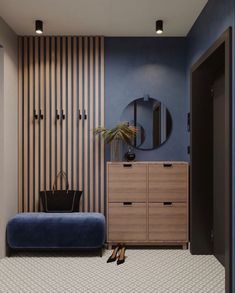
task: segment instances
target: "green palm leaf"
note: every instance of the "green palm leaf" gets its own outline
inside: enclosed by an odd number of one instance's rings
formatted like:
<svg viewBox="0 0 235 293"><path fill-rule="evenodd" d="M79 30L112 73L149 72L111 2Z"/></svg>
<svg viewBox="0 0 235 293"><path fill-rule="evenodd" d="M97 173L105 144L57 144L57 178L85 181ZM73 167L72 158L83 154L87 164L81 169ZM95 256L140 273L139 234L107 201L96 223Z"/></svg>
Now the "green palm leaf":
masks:
<svg viewBox="0 0 235 293"><path fill-rule="evenodd" d="M126 123L120 123L115 126L115 127L111 129L107 129L103 127L97 127L94 131L95 134L98 135L102 135L100 136L104 139L105 143L109 144L114 140L120 140L130 145L133 139L136 135L138 130L136 127L129 125Z"/></svg>

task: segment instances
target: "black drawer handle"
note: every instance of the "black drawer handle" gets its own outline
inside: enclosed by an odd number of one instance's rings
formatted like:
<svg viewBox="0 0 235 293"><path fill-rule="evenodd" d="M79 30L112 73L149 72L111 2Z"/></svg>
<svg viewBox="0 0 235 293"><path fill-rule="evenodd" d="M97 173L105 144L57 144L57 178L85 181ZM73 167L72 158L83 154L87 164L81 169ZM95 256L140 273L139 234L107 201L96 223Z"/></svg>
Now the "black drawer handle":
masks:
<svg viewBox="0 0 235 293"><path fill-rule="evenodd" d="M126 206L132 206L132 202L123 202L123 205Z"/></svg>
<svg viewBox="0 0 235 293"><path fill-rule="evenodd" d="M166 206L170 206L174 204L171 202L164 202L163 204Z"/></svg>
<svg viewBox="0 0 235 293"><path fill-rule="evenodd" d="M173 166L171 163L165 163L162 165L166 168L169 168Z"/></svg>
<svg viewBox="0 0 235 293"><path fill-rule="evenodd" d="M132 164L123 164L123 167L127 168L131 168L132 166Z"/></svg>

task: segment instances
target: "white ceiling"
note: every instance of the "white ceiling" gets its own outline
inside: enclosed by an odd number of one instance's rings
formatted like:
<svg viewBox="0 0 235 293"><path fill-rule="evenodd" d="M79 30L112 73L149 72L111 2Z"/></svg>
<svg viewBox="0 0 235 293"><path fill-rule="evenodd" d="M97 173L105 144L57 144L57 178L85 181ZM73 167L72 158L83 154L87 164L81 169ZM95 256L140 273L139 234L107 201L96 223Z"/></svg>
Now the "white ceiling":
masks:
<svg viewBox="0 0 235 293"><path fill-rule="evenodd" d="M34 35L34 19L40 19L44 21L44 35L93 35L116 36L155 36L155 21L158 19L164 19L164 36L185 36L187 34L208 0L0 0L0 15L12 28L19 35Z"/></svg>

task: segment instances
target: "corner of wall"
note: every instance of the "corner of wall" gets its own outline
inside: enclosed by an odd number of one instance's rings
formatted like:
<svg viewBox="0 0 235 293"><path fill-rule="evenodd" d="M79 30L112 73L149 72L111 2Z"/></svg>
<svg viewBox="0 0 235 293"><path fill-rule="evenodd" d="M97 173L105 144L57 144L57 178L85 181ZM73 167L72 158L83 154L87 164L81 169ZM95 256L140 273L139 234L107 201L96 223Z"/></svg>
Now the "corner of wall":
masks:
<svg viewBox="0 0 235 293"><path fill-rule="evenodd" d="M0 55L1 59L0 67L0 81L1 85L0 102L0 160L1 164L0 179L1 186L0 203L0 258L5 256L5 247L6 225L10 217L17 213L18 199L18 155L17 151L18 147L18 53L17 36L7 24L0 18L0 44L2 48Z"/></svg>

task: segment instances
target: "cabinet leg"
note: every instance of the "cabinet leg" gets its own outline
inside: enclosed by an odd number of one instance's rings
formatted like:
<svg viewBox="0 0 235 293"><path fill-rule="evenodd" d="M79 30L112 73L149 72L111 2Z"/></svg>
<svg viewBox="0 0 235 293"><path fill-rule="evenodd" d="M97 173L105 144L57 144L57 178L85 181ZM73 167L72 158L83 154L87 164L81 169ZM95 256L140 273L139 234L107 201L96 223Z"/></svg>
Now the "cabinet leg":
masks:
<svg viewBox="0 0 235 293"><path fill-rule="evenodd" d="M8 244L6 246L6 256L9 257L11 256L11 250Z"/></svg>
<svg viewBox="0 0 235 293"><path fill-rule="evenodd" d="M103 253L103 247L101 247L99 251L100 253L100 257L102 257Z"/></svg>
<svg viewBox="0 0 235 293"><path fill-rule="evenodd" d="M183 250L187 250L188 248L188 244L186 243L187 244L183 244L182 247Z"/></svg>

